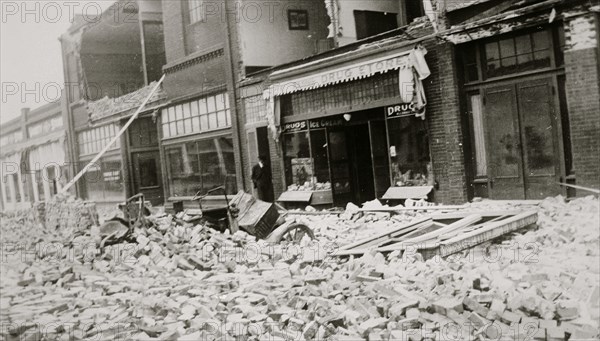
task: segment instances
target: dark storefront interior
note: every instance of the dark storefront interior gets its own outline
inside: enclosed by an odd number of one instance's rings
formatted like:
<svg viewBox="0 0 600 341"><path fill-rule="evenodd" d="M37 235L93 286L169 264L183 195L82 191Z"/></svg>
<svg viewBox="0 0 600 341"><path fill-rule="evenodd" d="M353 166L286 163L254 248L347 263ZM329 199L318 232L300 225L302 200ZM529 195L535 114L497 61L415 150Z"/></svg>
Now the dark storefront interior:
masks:
<svg viewBox="0 0 600 341"><path fill-rule="evenodd" d="M336 206L343 206L350 202L359 204L381 197L392 186L422 186L430 183L428 168L430 163L429 155L428 138L425 122L413 114L385 119L385 107L372 109L318 119L287 123L283 136L284 162L288 191L329 191L332 197L330 202L322 202Z"/></svg>

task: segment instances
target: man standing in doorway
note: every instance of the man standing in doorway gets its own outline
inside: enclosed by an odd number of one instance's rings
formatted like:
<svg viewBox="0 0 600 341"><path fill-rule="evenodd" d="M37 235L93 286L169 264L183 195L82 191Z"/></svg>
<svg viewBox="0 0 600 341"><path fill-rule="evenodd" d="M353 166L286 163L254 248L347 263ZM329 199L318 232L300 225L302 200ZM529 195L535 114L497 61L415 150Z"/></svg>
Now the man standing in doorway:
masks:
<svg viewBox="0 0 600 341"><path fill-rule="evenodd" d="M262 154L258 158L258 163L253 167L251 176L253 183L254 187L257 192L258 199L264 201L269 202L273 202L272 184L271 173L269 168L265 161L266 159Z"/></svg>

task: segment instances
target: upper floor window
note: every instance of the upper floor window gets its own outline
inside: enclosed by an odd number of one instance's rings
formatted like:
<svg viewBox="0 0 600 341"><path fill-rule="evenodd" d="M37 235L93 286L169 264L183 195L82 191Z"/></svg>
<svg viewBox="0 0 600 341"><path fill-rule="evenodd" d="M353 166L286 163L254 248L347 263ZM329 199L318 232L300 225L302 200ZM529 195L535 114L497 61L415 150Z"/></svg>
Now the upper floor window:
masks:
<svg viewBox="0 0 600 341"><path fill-rule="evenodd" d="M28 136L31 138L44 134L51 132L58 129L62 128L63 124L62 123L62 117L59 116L33 124L28 127Z"/></svg>
<svg viewBox="0 0 600 341"><path fill-rule="evenodd" d="M519 72L532 70L551 66L551 54L552 50L551 37L548 31L541 31L532 33L485 43L485 68L487 78L495 77Z"/></svg>
<svg viewBox="0 0 600 341"><path fill-rule="evenodd" d="M561 26L555 29L548 29L517 35L506 35L479 43L467 44L461 47L465 82L471 82L485 80L508 75L559 66L563 65L564 33Z"/></svg>
<svg viewBox="0 0 600 341"><path fill-rule="evenodd" d="M78 133L79 156L95 154L102 150L115 136L119 129L115 123L103 126L94 128L84 131ZM118 141L112 145L109 150L116 150L121 147Z"/></svg>
<svg viewBox="0 0 600 341"><path fill-rule="evenodd" d="M308 15L308 11L304 10L288 10L288 25L290 30L308 30L309 28Z"/></svg>
<svg viewBox="0 0 600 341"><path fill-rule="evenodd" d="M393 13L372 11L365 11L355 10L354 14L357 38L358 40L372 36L398 28L397 14Z"/></svg>
<svg viewBox="0 0 600 341"><path fill-rule="evenodd" d="M403 2L405 14L406 16L406 24L410 24L415 19L421 17L425 15L425 12L423 6L423 1L405 0Z"/></svg>
<svg viewBox="0 0 600 341"><path fill-rule="evenodd" d="M0 137L0 146L6 146L15 143L17 143L23 140L23 135L21 130L18 130L13 132L3 135L5 136Z"/></svg>
<svg viewBox="0 0 600 341"><path fill-rule="evenodd" d="M243 99L243 105L247 123L255 123L260 122L265 120L266 105L262 95L255 95L257 96L248 97Z"/></svg>
<svg viewBox="0 0 600 341"><path fill-rule="evenodd" d="M205 15L204 11L204 7L203 0L186 0L187 2L188 16L188 20L189 24L193 24L199 22L204 22L204 15Z"/></svg>
<svg viewBox="0 0 600 341"><path fill-rule="evenodd" d="M211 96L190 102L176 105L161 110L163 138L168 138L226 128L231 126L228 95L224 93L215 96Z"/></svg>

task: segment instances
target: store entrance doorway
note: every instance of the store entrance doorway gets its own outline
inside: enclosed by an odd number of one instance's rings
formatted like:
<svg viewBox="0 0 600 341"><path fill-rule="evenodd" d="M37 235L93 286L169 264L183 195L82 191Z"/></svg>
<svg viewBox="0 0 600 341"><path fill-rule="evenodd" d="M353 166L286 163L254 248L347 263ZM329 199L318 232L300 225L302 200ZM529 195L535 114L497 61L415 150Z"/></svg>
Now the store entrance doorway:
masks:
<svg viewBox="0 0 600 341"><path fill-rule="evenodd" d="M331 165L331 173L334 202L335 206L343 206L349 202L359 205L375 198L375 184L373 170L373 165L371 151L371 139L368 122L360 124L330 129L328 133L329 141L329 149Z"/></svg>

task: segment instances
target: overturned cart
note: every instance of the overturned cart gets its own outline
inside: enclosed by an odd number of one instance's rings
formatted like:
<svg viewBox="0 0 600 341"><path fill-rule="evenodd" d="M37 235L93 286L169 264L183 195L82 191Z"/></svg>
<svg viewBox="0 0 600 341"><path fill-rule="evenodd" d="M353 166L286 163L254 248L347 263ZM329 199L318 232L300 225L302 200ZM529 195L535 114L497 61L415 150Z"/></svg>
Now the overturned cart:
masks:
<svg viewBox="0 0 600 341"><path fill-rule="evenodd" d="M187 222L200 221L209 226L222 232L228 229L233 233L240 229L259 239L263 239L273 243L279 243L283 241L298 243L305 237L314 239L314 233L308 226L294 221L286 221L285 216L288 212L279 205L262 201L243 191L238 192L235 196L228 198L225 188L221 186L209 191L204 195L196 194L193 199L199 203L199 209L189 209L184 212L190 217ZM227 204L213 208L203 208L203 202L206 197L218 192L222 193Z"/></svg>

